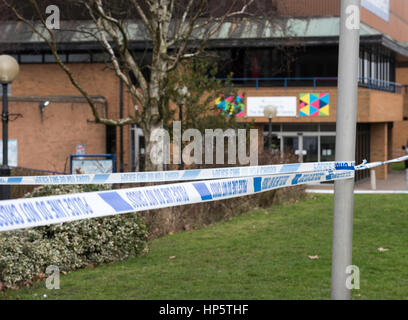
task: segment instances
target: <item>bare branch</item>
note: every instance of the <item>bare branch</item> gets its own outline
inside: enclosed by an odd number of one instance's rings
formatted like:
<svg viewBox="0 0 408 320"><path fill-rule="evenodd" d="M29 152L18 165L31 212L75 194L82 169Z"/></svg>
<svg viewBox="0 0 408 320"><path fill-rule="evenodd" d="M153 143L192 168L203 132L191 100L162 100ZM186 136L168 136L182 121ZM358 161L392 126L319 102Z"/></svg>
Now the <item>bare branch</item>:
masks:
<svg viewBox="0 0 408 320"><path fill-rule="evenodd" d="M179 47L175 56L168 58L174 62L169 66L168 70L171 71L175 69L181 60L189 59L200 55L203 51L207 42L221 27L227 18L245 14L248 8L255 0L248 1L239 11L230 12L237 2L237 0L234 0L230 7L230 10L219 18L210 18L206 19L203 23L199 24L195 24L201 14L201 7L198 11L197 15L190 20L190 24L187 30L186 29L186 34L179 38L182 42ZM194 53L185 53L188 41L189 41L194 30L202 29L209 24L214 24L215 26L208 31L203 39L200 40L200 44L198 48Z"/></svg>
<svg viewBox="0 0 408 320"><path fill-rule="evenodd" d="M144 24L147 28L152 36L153 36L153 30L152 26L147 17L140 6L137 2L137 0L131 0L132 3L136 9L142 20Z"/></svg>
<svg viewBox="0 0 408 320"><path fill-rule="evenodd" d="M57 51L56 41L54 36L51 30L47 26L42 16L37 4L35 0L30 0L31 4L35 7L37 14L40 15L40 20L42 25L47 31L51 35L51 40L44 36L42 32L38 30L32 22L26 19L20 14L17 11L12 5L5 0L2 1L6 6L11 9L18 19L28 25L31 30L47 43L57 63L62 69L68 77L70 81L74 86L82 95L84 97L91 108L96 123L102 123L108 125L124 125L132 123L136 123L136 118L129 118L116 120L100 117L97 107L95 103L91 97L84 89L76 80L73 75L71 71L61 60Z"/></svg>
<svg viewBox="0 0 408 320"><path fill-rule="evenodd" d="M113 48L109 42L106 37L105 33L106 31L113 40L118 44L116 45L121 45L121 41L116 33L106 21L101 18L97 18L93 13L91 8L87 3L85 4L89 11L91 16L96 24L102 45L103 45L111 58L114 69L117 76L121 79L127 87L131 94L135 96L144 105L146 101L147 89L147 83L142 73L137 65L134 61L127 47L122 49L121 55L126 59L122 59L122 62L126 62L134 73L140 84L142 91L142 95L135 87L128 76L122 72L121 65L115 53Z"/></svg>

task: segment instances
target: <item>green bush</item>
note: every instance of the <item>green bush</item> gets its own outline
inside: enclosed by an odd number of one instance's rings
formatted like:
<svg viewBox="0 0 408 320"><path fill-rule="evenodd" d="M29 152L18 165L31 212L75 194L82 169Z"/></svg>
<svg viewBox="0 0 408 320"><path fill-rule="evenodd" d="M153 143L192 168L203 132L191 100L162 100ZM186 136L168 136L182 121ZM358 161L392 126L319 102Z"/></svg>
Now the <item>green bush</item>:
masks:
<svg viewBox="0 0 408 320"><path fill-rule="evenodd" d="M0 285L12 286L30 283L35 278L43 276L48 265L56 265L62 273L90 265L94 265L122 260L140 254L147 249L147 227L137 213L124 214L100 218L96 218L46 226L0 233ZM67 186L47 186L36 188L32 193L26 194L26 197L33 197L71 193L77 193L104 190L108 190L108 186L86 185Z"/></svg>

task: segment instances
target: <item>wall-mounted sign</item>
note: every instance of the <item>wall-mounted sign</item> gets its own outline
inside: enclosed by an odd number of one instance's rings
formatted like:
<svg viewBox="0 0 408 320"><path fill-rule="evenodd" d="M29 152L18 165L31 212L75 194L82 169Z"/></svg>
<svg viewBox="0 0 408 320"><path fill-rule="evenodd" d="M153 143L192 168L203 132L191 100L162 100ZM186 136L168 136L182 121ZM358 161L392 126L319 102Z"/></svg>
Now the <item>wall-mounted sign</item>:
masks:
<svg viewBox="0 0 408 320"><path fill-rule="evenodd" d="M390 4L390 0L362 0L361 5L365 8L384 20L388 22L389 22Z"/></svg>
<svg viewBox="0 0 408 320"><path fill-rule="evenodd" d="M247 97L247 117L264 117L264 110L265 106L269 105L273 105L277 107L277 117L297 117L297 97L285 97Z"/></svg>
<svg viewBox="0 0 408 320"><path fill-rule="evenodd" d="M243 96L239 94L239 95L235 96L231 95L220 95L215 101L216 107L217 105L218 110L221 115L241 117L244 115L244 100Z"/></svg>
<svg viewBox="0 0 408 320"><path fill-rule="evenodd" d="M85 153L85 146L83 144L80 144L76 145L76 154L79 155L84 155Z"/></svg>
<svg viewBox="0 0 408 320"><path fill-rule="evenodd" d="M18 163L18 146L16 138L11 140L8 140L8 165L10 166L17 167ZM2 152L3 148L3 144L1 139L0 141L0 166L3 162L3 154Z"/></svg>
<svg viewBox="0 0 408 320"><path fill-rule="evenodd" d="M71 174L100 174L111 173L116 171L115 164L115 154L104 154L84 155L86 154L80 155L76 155L70 154L70 170Z"/></svg>
<svg viewBox="0 0 408 320"><path fill-rule="evenodd" d="M306 117L313 116L323 116L325 117L329 116L329 93L303 93L299 95L299 110L300 116L304 116Z"/></svg>
<svg viewBox="0 0 408 320"><path fill-rule="evenodd" d="M113 171L113 161L110 159L97 160L93 159L94 160L86 159L76 159L72 160L72 174L95 174L112 173Z"/></svg>

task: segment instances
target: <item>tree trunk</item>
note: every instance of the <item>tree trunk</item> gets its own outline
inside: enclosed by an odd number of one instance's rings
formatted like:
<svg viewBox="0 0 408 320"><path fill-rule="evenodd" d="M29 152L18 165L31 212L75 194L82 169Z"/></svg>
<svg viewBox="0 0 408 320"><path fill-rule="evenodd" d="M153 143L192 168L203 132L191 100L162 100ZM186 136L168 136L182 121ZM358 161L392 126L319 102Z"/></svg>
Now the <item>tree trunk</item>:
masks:
<svg viewBox="0 0 408 320"><path fill-rule="evenodd" d="M142 128L145 140L146 153L145 154L145 171L162 171L164 166L160 164L155 163L154 159L156 151L162 149L162 146L160 146L160 142L152 140L152 134L155 130L162 129L162 125L159 121L155 123L152 123Z"/></svg>

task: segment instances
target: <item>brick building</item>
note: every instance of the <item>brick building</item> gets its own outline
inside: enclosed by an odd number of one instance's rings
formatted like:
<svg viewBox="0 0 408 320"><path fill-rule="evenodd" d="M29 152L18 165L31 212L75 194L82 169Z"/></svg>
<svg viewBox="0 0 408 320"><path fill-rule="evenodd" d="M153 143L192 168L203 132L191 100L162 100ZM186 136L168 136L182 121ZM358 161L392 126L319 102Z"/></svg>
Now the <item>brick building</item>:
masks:
<svg viewBox="0 0 408 320"><path fill-rule="evenodd" d="M245 19L226 23L208 44L208 49L218 54L220 63L219 78L234 71L234 83L245 96L245 115L238 120L245 122L254 120L262 138L268 134L268 120L262 116L262 106L272 103L279 105L278 117L273 120L274 146L281 151L298 154L301 161L334 161L337 90L337 72L340 0L287 0L277 2L276 11L284 13L275 23L281 27L271 27L269 21ZM18 141L18 166L67 172L69 155L75 152L76 145L83 144L87 153L115 153L120 163L118 169L129 171L141 169L140 156L144 150L141 130L133 126L115 128L93 123L91 110L53 60L47 46L30 33L23 24L12 21L1 21L0 26L0 53L12 54L20 63L21 73L11 87L10 112L24 116L10 123L10 138ZM386 160L402 154L401 146L408 142L408 101L405 85L408 81L408 3L404 0L363 0L362 5L357 130L357 162ZM128 114L135 107L112 71L106 68L100 46L80 33L70 32L60 44L61 57L77 75L79 80L94 98L101 110L111 117ZM140 30L131 34L131 45L136 54L143 54L149 47L138 21L131 21L132 30ZM62 21L62 27L79 28L84 21ZM377 178L386 179L389 167L377 168ZM40 108L40 103L47 100L51 103L45 108Z"/></svg>

